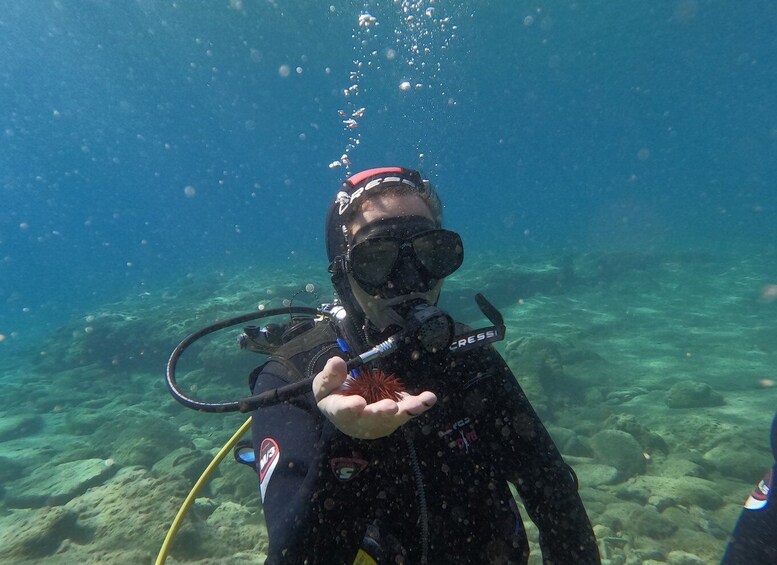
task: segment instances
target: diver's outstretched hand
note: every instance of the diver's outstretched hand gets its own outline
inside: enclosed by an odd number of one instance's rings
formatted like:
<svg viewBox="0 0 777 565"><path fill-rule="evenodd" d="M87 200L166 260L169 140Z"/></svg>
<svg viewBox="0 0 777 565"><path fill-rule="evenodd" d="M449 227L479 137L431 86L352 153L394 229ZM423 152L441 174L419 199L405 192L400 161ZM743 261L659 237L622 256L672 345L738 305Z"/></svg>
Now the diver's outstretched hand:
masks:
<svg viewBox="0 0 777 565"><path fill-rule="evenodd" d="M397 402L388 398L369 405L363 397L356 395L344 395L339 393L347 377L346 361L338 357L332 357L323 369L314 379L312 388L319 410L342 432L357 439L375 439L388 436L412 418L422 414L436 403L437 397L431 392L425 391L417 395L402 393L403 398Z"/></svg>

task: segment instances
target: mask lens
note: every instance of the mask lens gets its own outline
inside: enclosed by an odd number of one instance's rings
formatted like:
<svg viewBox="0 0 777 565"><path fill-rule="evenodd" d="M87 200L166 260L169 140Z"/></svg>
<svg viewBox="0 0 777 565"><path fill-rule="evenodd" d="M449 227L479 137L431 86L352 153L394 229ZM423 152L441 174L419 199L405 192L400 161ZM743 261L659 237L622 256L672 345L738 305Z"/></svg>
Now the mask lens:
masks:
<svg viewBox="0 0 777 565"><path fill-rule="evenodd" d="M420 234L413 238L412 242L414 251L418 260L433 277L439 279L446 277L456 271L461 265L463 261L463 244L460 237L457 233L446 230L435 230Z"/></svg>
<svg viewBox="0 0 777 565"><path fill-rule="evenodd" d="M351 272L355 279L363 284L371 286L381 286L386 282L396 262L399 252L399 240L392 238L374 238L363 241L352 248L350 256Z"/></svg>

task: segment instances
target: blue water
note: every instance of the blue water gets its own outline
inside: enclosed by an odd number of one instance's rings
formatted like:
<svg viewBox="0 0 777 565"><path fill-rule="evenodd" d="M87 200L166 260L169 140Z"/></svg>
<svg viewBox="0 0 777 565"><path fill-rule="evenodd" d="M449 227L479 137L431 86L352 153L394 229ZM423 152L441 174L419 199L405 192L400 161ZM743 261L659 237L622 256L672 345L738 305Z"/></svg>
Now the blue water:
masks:
<svg viewBox="0 0 777 565"><path fill-rule="evenodd" d="M346 171L327 167L342 154L350 134L338 117L356 60L375 65L362 71L360 146L351 152L352 170L387 164L422 167L447 201L447 223L462 232L470 250L507 249L529 252L546 249L719 247L739 243L773 248L776 233L777 80L773 71L777 6L757 0L743 4L689 0L670 2L428 2L436 11L414 29L429 32L424 71L408 67L413 32L392 2L240 1L7 1L0 2L0 175L0 334L24 334L122 296L212 268L322 259L323 209ZM368 10L380 23L364 46L357 15ZM397 86L406 78L429 87L404 93Z"/></svg>
<svg viewBox="0 0 777 565"><path fill-rule="evenodd" d="M21 556L80 562L141 562L154 552L184 493L179 469L149 470L180 443L202 458L232 433L237 419L189 412L168 397L161 376L165 360L178 339L216 319L280 303L312 281L319 294L294 298L305 305L329 299L323 236L324 211L347 173L388 164L419 168L433 181L446 205L445 222L465 240L466 263L447 285L441 305L474 324L473 293L483 291L505 314L509 337L499 346L546 423L583 439L613 426L610 416L632 416L672 447L672 455L703 454L710 484L726 499L710 509L679 497L671 509L682 528L671 540L641 535L630 516L621 528L613 519L628 492L599 481L586 461L577 461L592 521L614 552L688 550L716 564L745 495L771 462L766 439L774 407L777 226L777 3L767 1L521 0L0 0L0 349L2 476L0 526ZM97 459L125 474L88 492L73 493L68 506L82 522L45 538L49 547L23 547L28 525L48 524L48 499L25 502L44 466ZM232 335L218 334L189 351L179 376L194 397L230 401L245 392L246 375L259 358L237 352ZM188 518L205 542L189 549L191 534L178 547L180 559L212 559L265 538L257 516L242 521L235 545L201 517ZM532 379L532 347L545 341L552 361L586 391L570 405L566 386L546 390ZM663 401L670 386L686 381L707 383L726 397L726 404L674 410ZM241 512L258 513L255 477L246 475L245 489L225 470L217 503L239 501ZM678 472L657 449L645 477L686 481ZM620 534L643 536L624 550ZM365 109L354 130L342 122ZM646 491L667 500L660 487L647 482ZM143 511L113 506L115 500L132 502ZM332 167L346 153L352 165ZM147 489L150 476L166 489ZM144 521L134 530L128 516Z"/></svg>

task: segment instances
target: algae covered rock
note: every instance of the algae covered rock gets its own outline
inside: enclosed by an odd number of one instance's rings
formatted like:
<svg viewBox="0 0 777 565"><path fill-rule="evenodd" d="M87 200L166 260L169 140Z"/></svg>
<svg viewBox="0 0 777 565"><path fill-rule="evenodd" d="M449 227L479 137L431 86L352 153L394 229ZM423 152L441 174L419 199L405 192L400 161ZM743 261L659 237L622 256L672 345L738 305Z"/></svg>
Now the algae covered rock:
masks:
<svg viewBox="0 0 777 565"><path fill-rule="evenodd" d="M153 473L163 476L176 474L193 482L199 478L210 462L211 458L207 453L197 450L181 447L169 453L152 467Z"/></svg>
<svg viewBox="0 0 777 565"><path fill-rule="evenodd" d="M37 415L4 415L0 421L0 442L20 438L34 434L40 431L43 426L43 421L41 417Z"/></svg>
<svg viewBox="0 0 777 565"><path fill-rule="evenodd" d="M642 493L641 497L660 508L667 508L671 506L686 507L696 506L709 510L715 510L721 507L724 501L721 495L717 492L715 483L702 478L686 476L673 478L642 475L634 478L629 484L629 492L633 493L638 491Z"/></svg>
<svg viewBox="0 0 777 565"><path fill-rule="evenodd" d="M255 546L260 539L259 518L242 505L229 501L225 501L220 504L206 520L207 526L224 544L231 548L247 550ZM247 535L247 531L252 531L254 535Z"/></svg>
<svg viewBox="0 0 777 565"><path fill-rule="evenodd" d="M657 451L665 454L669 452L669 448L667 442L658 434L652 431L643 424L639 422L634 415L624 414L616 414L611 416L606 420L605 425L612 428L631 434L637 440L644 450L650 452Z"/></svg>
<svg viewBox="0 0 777 565"><path fill-rule="evenodd" d="M116 467L101 459L90 459L66 462L50 467L39 467L27 477L16 481L10 485L6 494L6 501L9 506L21 508L29 508L61 505L85 492L91 487L102 483L116 472Z"/></svg>
<svg viewBox="0 0 777 565"><path fill-rule="evenodd" d="M614 467L607 465L592 463L588 464L584 463L574 465L575 472L577 476L579 485L582 487L596 487L602 485L608 485L617 483L619 479L619 471Z"/></svg>
<svg viewBox="0 0 777 565"><path fill-rule="evenodd" d="M0 519L0 560L9 563L36 561L55 553L64 540L87 541L91 533L79 525L77 513L62 507L44 509L26 510L16 510Z"/></svg>
<svg viewBox="0 0 777 565"><path fill-rule="evenodd" d="M646 462L641 446L631 434L617 430L603 430L590 438L590 443L597 461L616 468L621 481L645 472Z"/></svg>
<svg viewBox="0 0 777 565"><path fill-rule="evenodd" d="M127 408L119 412L116 417L105 424L92 436L97 444L115 446L109 456L121 465L131 466L138 465L150 468L157 462L180 447L192 447L191 439L184 434L174 425L168 421L135 408Z"/></svg>
<svg viewBox="0 0 777 565"><path fill-rule="evenodd" d="M665 403L671 408L689 408L712 407L724 405L725 401L722 395L711 388L708 384L699 382L689 381L684 381L676 384L671 387L666 396Z"/></svg>
<svg viewBox="0 0 777 565"><path fill-rule="evenodd" d="M634 516L634 527L639 534L655 539L661 539L669 537L677 530L677 526L659 512L655 507L646 506L641 513Z"/></svg>
<svg viewBox="0 0 777 565"><path fill-rule="evenodd" d="M590 457L593 455L589 446L572 430L564 427L548 425L547 428L556 445L563 454L578 457Z"/></svg>
<svg viewBox="0 0 777 565"><path fill-rule="evenodd" d="M542 337L519 338L519 339L510 343L506 349L512 365L519 373L533 376L543 381L551 381L563 378L564 372L562 357L558 343Z"/></svg>
<svg viewBox="0 0 777 565"><path fill-rule="evenodd" d="M716 468L722 475L754 483L762 476L765 470L771 467L773 463L769 449L760 449L756 446L740 442L725 442L714 447L706 452L703 457L705 461Z"/></svg>
<svg viewBox="0 0 777 565"><path fill-rule="evenodd" d="M683 551L676 550L670 552L667 558L667 565L705 565L706 561L694 554Z"/></svg>
<svg viewBox="0 0 777 565"><path fill-rule="evenodd" d="M3 489L3 485L22 477L24 473L24 466L15 459L0 456L0 493Z"/></svg>
<svg viewBox="0 0 777 565"><path fill-rule="evenodd" d="M660 465L661 471L660 475L671 477L690 476L694 477L705 478L707 473L704 467L693 461L681 456L672 455L668 457Z"/></svg>
<svg viewBox="0 0 777 565"><path fill-rule="evenodd" d="M560 407L573 403L580 404L584 398L583 387L578 380L566 374L564 368L564 358L561 345L552 340L539 336L521 337L507 344L505 351L508 363L514 371L521 386L537 411L541 414L547 411L551 412Z"/></svg>
<svg viewBox="0 0 777 565"><path fill-rule="evenodd" d="M145 558L135 560L125 557L111 562L116 563L152 563L172 519L191 486L186 480L176 476L161 478L140 467L128 467L121 469L110 479L68 502L64 507L78 514L80 524L94 533L90 551L98 554L112 554L125 555L130 551L143 553ZM61 559L60 563L78 563L78 547L70 547ZM191 517L186 517L185 524L191 523ZM102 564L108 560L94 560Z"/></svg>

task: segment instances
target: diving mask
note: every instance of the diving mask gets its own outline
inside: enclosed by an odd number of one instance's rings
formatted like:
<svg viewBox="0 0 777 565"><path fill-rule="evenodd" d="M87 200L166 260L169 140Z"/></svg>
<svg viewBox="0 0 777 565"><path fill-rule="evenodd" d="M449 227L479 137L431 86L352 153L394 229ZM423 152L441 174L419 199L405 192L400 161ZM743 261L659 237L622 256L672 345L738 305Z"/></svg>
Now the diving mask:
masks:
<svg viewBox="0 0 777 565"><path fill-rule="evenodd" d="M387 218L370 223L358 231L349 250L347 259L348 271L354 279L366 292L375 297L389 299L417 292L426 292L432 289L437 283L457 270L463 262L463 244L459 235L449 230L439 229L431 219L419 215L399 218Z"/></svg>

